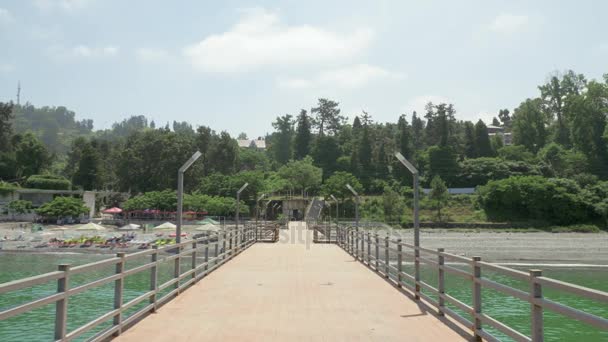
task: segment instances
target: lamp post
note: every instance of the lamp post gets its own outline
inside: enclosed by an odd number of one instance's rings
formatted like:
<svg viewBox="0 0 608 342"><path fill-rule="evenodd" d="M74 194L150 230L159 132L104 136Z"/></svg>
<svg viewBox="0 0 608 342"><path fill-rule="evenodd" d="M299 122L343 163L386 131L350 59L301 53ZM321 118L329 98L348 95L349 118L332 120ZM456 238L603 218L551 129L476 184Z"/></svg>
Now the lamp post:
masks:
<svg viewBox="0 0 608 342"><path fill-rule="evenodd" d="M420 245L419 213L419 173L417 169L400 153L396 151L395 156L413 175L413 181L414 203L413 207L414 221L414 235L415 257L415 280L418 285L420 278L420 270L419 259L420 253L419 249ZM420 286L416 285L416 299L419 299L418 293L420 292Z"/></svg>
<svg viewBox="0 0 608 342"><path fill-rule="evenodd" d="M202 155L200 151L196 151L191 157L188 161L181 166L178 171L178 183L177 204L178 208L177 209L177 216L176 239L176 243L181 243L181 231L183 211L183 182L184 172Z"/></svg>
<svg viewBox="0 0 608 342"><path fill-rule="evenodd" d="M355 205L355 227L358 232L359 224L359 212L358 208L360 200L359 196L358 194L350 184L346 184L346 186L356 198Z"/></svg>
<svg viewBox="0 0 608 342"><path fill-rule="evenodd" d="M260 213L260 208L259 203L266 195L267 194L262 194L256 201L256 228L258 225L258 221Z"/></svg>
<svg viewBox="0 0 608 342"><path fill-rule="evenodd" d="M249 184L247 182L237 191L236 196L236 208L235 223L237 234L239 233L239 229L240 211L240 196L241 192L245 190ZM241 237L241 241L243 239L242 235Z"/></svg>
<svg viewBox="0 0 608 342"><path fill-rule="evenodd" d="M336 204L336 221L338 225L339 223L339 203L335 196L332 194L330 194L330 196Z"/></svg>

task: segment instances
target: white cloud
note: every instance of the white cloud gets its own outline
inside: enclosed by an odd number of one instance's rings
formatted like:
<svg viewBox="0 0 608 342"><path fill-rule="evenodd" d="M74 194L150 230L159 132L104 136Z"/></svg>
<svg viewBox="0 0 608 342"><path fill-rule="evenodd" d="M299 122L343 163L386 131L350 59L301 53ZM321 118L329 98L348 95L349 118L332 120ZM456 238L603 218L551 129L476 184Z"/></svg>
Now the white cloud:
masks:
<svg viewBox="0 0 608 342"><path fill-rule="evenodd" d="M529 17L525 15L500 14L494 20L490 26L490 30L500 33L505 34L511 34L521 30L525 28L529 23Z"/></svg>
<svg viewBox="0 0 608 342"><path fill-rule="evenodd" d="M14 71L15 69L14 65L6 63L0 63L0 73L8 73Z"/></svg>
<svg viewBox="0 0 608 342"><path fill-rule="evenodd" d="M61 61L77 59L98 59L115 57L119 52L119 47L109 45L107 46L98 46L78 45L73 47L68 48L60 46L54 46L48 49L48 53L54 58Z"/></svg>
<svg viewBox="0 0 608 342"><path fill-rule="evenodd" d="M246 10L240 21L229 30L225 32L208 36L198 43L185 47L183 52L193 66L199 70L209 72L235 72L251 70L266 66L279 66L324 63L344 60L360 53L369 46L373 36L373 31L368 28L360 28L346 34L330 31L322 28L307 25L297 26L288 26L281 23L278 15L263 9Z"/></svg>
<svg viewBox="0 0 608 342"><path fill-rule="evenodd" d="M118 48L114 46L98 47L90 47L86 45L79 45L71 49L71 54L76 57L82 57L86 58L97 57L111 57L117 55L118 51Z"/></svg>
<svg viewBox="0 0 608 342"><path fill-rule="evenodd" d="M430 102L434 104L445 103L451 103L451 101L446 97L438 95L420 95L422 96L417 96L411 99L403 108L404 112L409 113L413 111L417 112L419 116L424 114L426 105Z"/></svg>
<svg viewBox="0 0 608 342"><path fill-rule="evenodd" d="M405 76L400 73L394 73L380 67L366 64L358 64L350 66L323 71L309 79L296 78L278 79L278 85L283 88L299 89L317 87L330 87L351 89L363 87L374 81L385 79L401 79Z"/></svg>
<svg viewBox="0 0 608 342"><path fill-rule="evenodd" d="M139 61L149 63L156 63L163 62L169 59L170 57L169 53L165 50L156 48L140 48L135 51L136 57Z"/></svg>
<svg viewBox="0 0 608 342"><path fill-rule="evenodd" d="M68 12L78 10L83 8L90 4L94 0L34 0L34 5L40 9L45 11L57 9L63 10Z"/></svg>
<svg viewBox="0 0 608 342"><path fill-rule="evenodd" d="M1 8L0 9L0 24L8 24L13 22L14 20L13 16L11 14L7 9Z"/></svg>

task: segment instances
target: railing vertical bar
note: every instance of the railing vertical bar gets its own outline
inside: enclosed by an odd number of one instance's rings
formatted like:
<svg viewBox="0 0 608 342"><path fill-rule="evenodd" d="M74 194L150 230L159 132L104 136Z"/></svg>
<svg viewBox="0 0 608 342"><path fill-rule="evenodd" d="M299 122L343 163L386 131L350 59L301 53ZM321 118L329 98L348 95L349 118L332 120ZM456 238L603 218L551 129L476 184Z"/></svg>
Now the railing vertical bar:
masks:
<svg viewBox="0 0 608 342"><path fill-rule="evenodd" d="M180 295L180 283L179 278L181 274L181 257L182 247L178 245L177 250L177 256L174 260L174 278L176 278L176 283L175 281L174 287L177 291L176 290L176 295Z"/></svg>
<svg viewBox="0 0 608 342"><path fill-rule="evenodd" d="M400 239L397 239L397 248L398 252L397 257L397 283L398 287L401 287L402 275L401 276L402 268L402 239L398 238Z"/></svg>
<svg viewBox="0 0 608 342"><path fill-rule="evenodd" d="M389 278L389 274L390 270L389 265L389 239L388 232L385 238L385 277L388 278Z"/></svg>
<svg viewBox="0 0 608 342"><path fill-rule="evenodd" d="M154 244L153 248L154 252L151 256L151 261L154 265L151 267L150 278L150 291L154 291L152 296L151 296L149 301L153 306L152 312L156 312L157 308L157 304L158 282L158 246Z"/></svg>
<svg viewBox="0 0 608 342"><path fill-rule="evenodd" d="M531 302L531 335L532 341L536 342L540 342L544 341L543 310L542 306ZM542 285L536 281L536 278L542 276L542 270L529 270L530 278L530 293L532 298L537 299L542 299Z"/></svg>
<svg viewBox="0 0 608 342"><path fill-rule="evenodd" d="M371 234L368 230L367 235L367 255L368 265L371 266Z"/></svg>
<svg viewBox="0 0 608 342"><path fill-rule="evenodd" d="M481 341L483 337L476 332L482 329L481 317L480 316L482 312L482 306L481 299L482 301L481 285L480 281L481 277L481 267L478 263L482 258L478 256L472 257L473 275L473 279L472 292L473 296L472 300L473 304L473 320L474 324L473 329L474 336L477 341Z"/></svg>
<svg viewBox="0 0 608 342"><path fill-rule="evenodd" d="M204 271L205 276L206 274L208 269L209 255L209 246L210 240L208 232L206 235L206 240L204 254L204 264L205 262Z"/></svg>
<svg viewBox="0 0 608 342"><path fill-rule="evenodd" d="M63 340L67 333L67 322L68 300L68 295L66 297L56 302L55 319L55 330L54 334L55 340ZM58 264L58 270L64 272L63 276L57 280L57 293L66 293L69 289L69 273L71 265L69 264Z"/></svg>
<svg viewBox="0 0 608 342"><path fill-rule="evenodd" d="M376 233L374 234L375 240L375 270L378 271L379 271L379 237L378 233Z"/></svg>
<svg viewBox="0 0 608 342"><path fill-rule="evenodd" d="M437 248L438 254L438 286L437 288L439 293L438 296L438 316L445 316L444 310L445 304L445 300L443 295L445 294L445 272L443 268L445 261L444 256L440 253L444 253L444 248Z"/></svg>
<svg viewBox="0 0 608 342"><path fill-rule="evenodd" d="M119 278L115 280L114 285L114 304L113 306L114 310L118 310L118 312L113 318L113 326L118 327L116 331L112 336L118 336L121 334L122 316L122 311L124 283L124 277L123 273L125 268L125 259L126 253L120 251L116 256L121 259L115 266L115 274L121 274Z"/></svg>
<svg viewBox="0 0 608 342"><path fill-rule="evenodd" d="M193 270L192 276L191 274L192 279L196 279L197 277L196 259L197 257L197 243L198 242L194 241L192 243L192 249L193 251L191 255L191 270Z"/></svg>

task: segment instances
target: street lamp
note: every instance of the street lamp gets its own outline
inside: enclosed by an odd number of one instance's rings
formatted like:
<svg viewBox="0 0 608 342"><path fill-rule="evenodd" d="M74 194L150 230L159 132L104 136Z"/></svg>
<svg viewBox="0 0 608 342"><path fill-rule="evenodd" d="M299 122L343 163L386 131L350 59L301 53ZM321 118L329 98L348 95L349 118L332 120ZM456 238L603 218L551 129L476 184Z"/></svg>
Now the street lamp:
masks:
<svg viewBox="0 0 608 342"><path fill-rule="evenodd" d="M338 225L339 223L339 205L338 201L334 195L332 194L330 194L330 196L336 204L336 219Z"/></svg>
<svg viewBox="0 0 608 342"><path fill-rule="evenodd" d="M260 208L259 203L266 195L267 194L262 194L256 201L256 228L258 225L258 220L260 213Z"/></svg>
<svg viewBox="0 0 608 342"><path fill-rule="evenodd" d="M416 289L416 293L419 293L421 287L418 285L420 278L420 270L419 259L420 253L419 249L420 245L419 213L419 173L417 169L400 153L396 151L395 156L413 175L413 181L414 203L413 207L414 219L414 230L415 262L415 271ZM417 295L415 299L420 299Z"/></svg>
<svg viewBox="0 0 608 342"><path fill-rule="evenodd" d="M181 231L183 211L183 182L184 172L203 154L199 151L196 151L191 157L188 161L181 166L178 171L178 185L177 202L178 200L177 207L177 216L176 239L176 243L181 243Z"/></svg>
<svg viewBox="0 0 608 342"><path fill-rule="evenodd" d="M241 192L245 190L245 188L250 184L246 183L237 191L236 196L236 214L235 218L236 224L235 228L237 232L237 234L239 233L239 229L240 209L240 196ZM244 237L242 235L241 237L241 242Z"/></svg>
<svg viewBox="0 0 608 342"><path fill-rule="evenodd" d="M358 194L350 184L346 184L346 186L352 193L355 197L356 198L355 205L355 220L356 218L355 225L356 229L358 232L359 222L359 212L358 208L360 200L359 196Z"/></svg>
<svg viewBox="0 0 608 342"><path fill-rule="evenodd" d="M250 184L246 183L237 191L236 196L237 199L236 204L236 229L238 230L240 214L240 195L245 189Z"/></svg>

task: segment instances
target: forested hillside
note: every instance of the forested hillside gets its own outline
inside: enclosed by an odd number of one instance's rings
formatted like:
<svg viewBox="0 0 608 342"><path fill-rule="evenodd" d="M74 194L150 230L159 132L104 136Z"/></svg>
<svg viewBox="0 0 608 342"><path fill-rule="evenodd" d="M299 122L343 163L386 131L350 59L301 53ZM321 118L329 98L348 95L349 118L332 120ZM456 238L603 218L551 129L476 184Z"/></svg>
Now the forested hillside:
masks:
<svg viewBox="0 0 608 342"><path fill-rule="evenodd" d="M408 173L393 156L398 150L420 169L424 187L436 178L449 187L474 187L488 185L480 190L480 205L496 219L506 219L502 208L525 190L500 181L510 179L547 179L552 190L538 199L539 203L560 199L562 205L581 209L577 214L556 221L569 223L589 219L604 219L607 209L608 149L606 127L608 111L608 74L601 80L587 80L585 76L570 71L551 76L546 83L539 86L537 97L523 100L517 108L499 110L492 123L463 121L458 118L457 103L428 103L423 113L396 113L394 122L376 122L371 112L343 113L338 102L322 98L315 104L302 104L307 110L294 108L294 115L278 116L272 123L273 133L266 137L267 149L239 148L235 139L226 132L203 126L195 127L185 122L160 127L143 116L135 116L113 125L111 129L94 131L92 120L77 120L74 113L64 108L2 105L0 145L0 179L26 187L28 177L42 173L64 177L74 188L93 189L108 189L135 194L175 188L178 167L197 149L204 155L188 172L186 187L187 191L229 197L246 181L252 184L248 190L250 197L263 192L282 192L318 194L334 194L344 200L350 196L340 187L348 181L366 195L386 194L388 190L403 194L412 183ZM534 218L544 219L551 214L527 207L521 219ZM489 134L489 124L497 134ZM346 114L355 119L347 121Z"/></svg>

